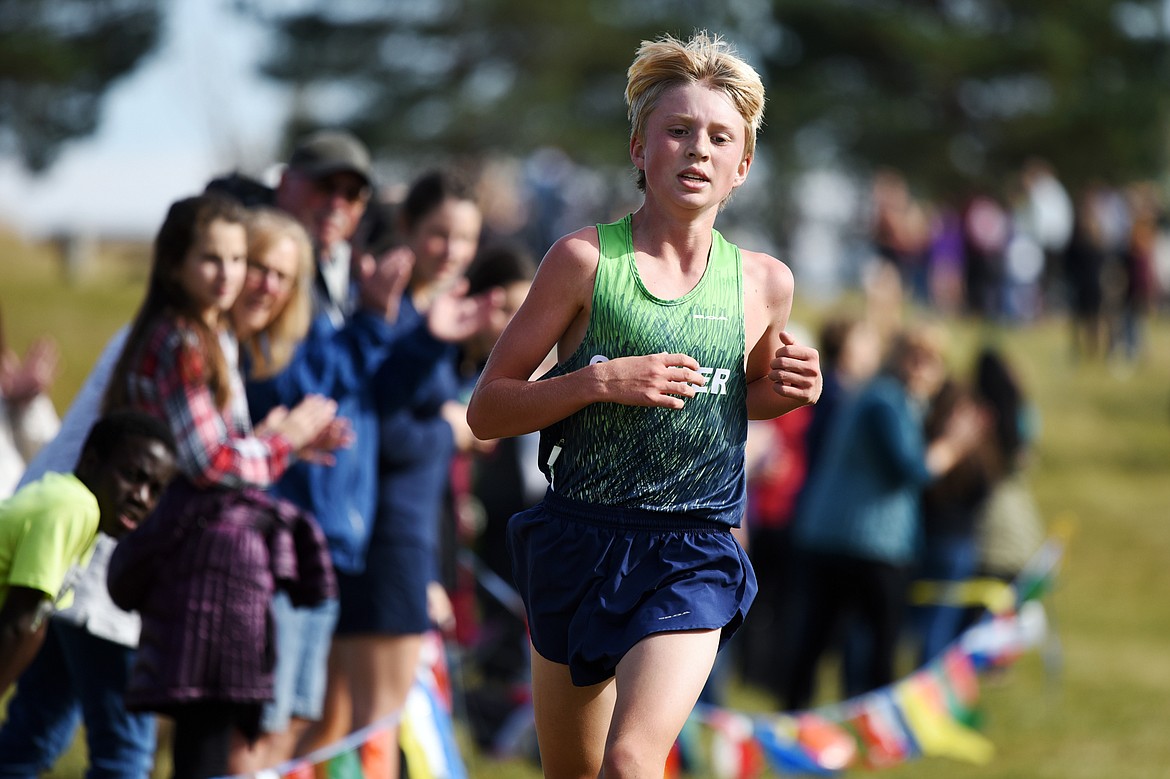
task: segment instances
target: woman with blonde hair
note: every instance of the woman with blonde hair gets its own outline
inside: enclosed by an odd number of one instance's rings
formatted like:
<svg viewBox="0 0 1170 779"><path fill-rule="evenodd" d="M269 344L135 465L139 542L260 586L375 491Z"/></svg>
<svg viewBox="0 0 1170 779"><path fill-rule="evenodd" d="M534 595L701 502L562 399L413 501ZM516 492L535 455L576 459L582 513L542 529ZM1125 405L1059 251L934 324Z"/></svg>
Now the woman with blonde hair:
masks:
<svg viewBox="0 0 1170 779"><path fill-rule="evenodd" d="M274 208L262 207L252 211L247 224L247 266L245 288L232 311L232 320L245 362L245 373L248 379L267 379L282 371L289 363L297 347L308 332L312 315L311 286L315 265L311 242L307 233L300 223L284 212Z"/></svg>

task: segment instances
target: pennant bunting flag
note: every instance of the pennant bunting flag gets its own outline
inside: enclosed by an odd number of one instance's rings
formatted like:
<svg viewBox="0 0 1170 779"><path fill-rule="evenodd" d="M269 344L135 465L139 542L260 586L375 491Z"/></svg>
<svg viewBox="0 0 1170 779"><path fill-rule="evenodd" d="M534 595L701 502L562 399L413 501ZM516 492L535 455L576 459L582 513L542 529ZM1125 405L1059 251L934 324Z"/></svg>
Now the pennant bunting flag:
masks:
<svg viewBox="0 0 1170 779"><path fill-rule="evenodd" d="M1014 614L995 616L989 615L963 633L957 641L963 652L970 657L978 669L1009 664L1026 651L1041 644L1047 632L1047 621L1043 607L1038 601L1025 601Z"/></svg>
<svg viewBox="0 0 1170 779"><path fill-rule="evenodd" d="M1016 601L1016 593L1012 584L996 579L972 579L958 582L950 581L918 580L912 584L908 596L910 602L916 605L937 605L957 607L980 606L995 614L1003 614L1012 610Z"/></svg>
<svg viewBox="0 0 1170 779"><path fill-rule="evenodd" d="M882 689L858 697L849 708L853 712L846 718L852 730L858 734L863 753L862 764L868 768L877 769L898 765L918 755L919 749L898 712L896 705L888 689Z"/></svg>
<svg viewBox="0 0 1170 779"><path fill-rule="evenodd" d="M822 765L802 747L799 741L799 727L795 718L788 715L781 714L757 719L754 734L761 747L768 764L779 774L808 774L826 776L831 776L839 773L837 769Z"/></svg>
<svg viewBox="0 0 1170 779"><path fill-rule="evenodd" d="M1062 557L1063 547L1059 541L1051 539L1044 543L1038 551L1024 566L1014 584L1018 603L1022 603L1038 599L1051 590L1055 582Z"/></svg>
<svg viewBox="0 0 1170 779"><path fill-rule="evenodd" d="M834 770L841 770L853 764L858 755L856 742L852 735L838 723L811 711L797 715L798 741L807 753L811 755L819 765Z"/></svg>
<svg viewBox="0 0 1170 779"><path fill-rule="evenodd" d="M441 652L435 655L433 642L429 659L420 672L418 681L408 695L399 732L399 744L402 749L410 779L467 779L467 773L457 746L451 714L450 686ZM424 646L424 658L429 657ZM441 641L437 646L441 650Z"/></svg>
<svg viewBox="0 0 1170 779"><path fill-rule="evenodd" d="M972 711L977 704L979 697L979 688L974 664L970 656L965 653L955 644L943 654L938 664L944 677L952 702L952 711L956 713Z"/></svg>
<svg viewBox="0 0 1170 779"><path fill-rule="evenodd" d="M995 752L991 742L983 736L959 723L947 708L945 692L936 675L924 670L915 673L894 685L892 693L907 723L908 728L924 755L946 757L981 765L988 763Z"/></svg>
<svg viewBox="0 0 1170 779"><path fill-rule="evenodd" d="M390 776L391 766L397 764L400 758L398 744L394 737L394 732L388 728L374 731L358 749L359 761L362 773L360 775L363 779Z"/></svg>
<svg viewBox="0 0 1170 779"><path fill-rule="evenodd" d="M750 779L758 774L763 768L763 759L761 747L754 737L752 720L746 715L721 709L712 709L707 724L712 728L711 743L711 761L712 769L718 779Z"/></svg>
<svg viewBox="0 0 1170 779"><path fill-rule="evenodd" d="M672 746L668 754L664 772L664 779L678 779L683 773L681 762L680 749L677 740Z"/></svg>

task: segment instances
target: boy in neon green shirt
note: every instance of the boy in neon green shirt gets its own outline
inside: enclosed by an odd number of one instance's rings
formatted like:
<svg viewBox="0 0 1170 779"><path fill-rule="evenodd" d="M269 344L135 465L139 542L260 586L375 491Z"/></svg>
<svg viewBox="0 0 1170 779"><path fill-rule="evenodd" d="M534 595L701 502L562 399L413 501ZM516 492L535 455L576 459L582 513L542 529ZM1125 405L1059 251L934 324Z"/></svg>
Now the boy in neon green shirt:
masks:
<svg viewBox="0 0 1170 779"><path fill-rule="evenodd" d="M100 419L90 431L73 474L50 473L0 503L0 695L12 684L36 654L44 638L46 618L69 592L69 573L73 567L89 558L99 531L118 538L134 529L151 511L176 472L176 446L167 424L142 412L117 412Z"/></svg>

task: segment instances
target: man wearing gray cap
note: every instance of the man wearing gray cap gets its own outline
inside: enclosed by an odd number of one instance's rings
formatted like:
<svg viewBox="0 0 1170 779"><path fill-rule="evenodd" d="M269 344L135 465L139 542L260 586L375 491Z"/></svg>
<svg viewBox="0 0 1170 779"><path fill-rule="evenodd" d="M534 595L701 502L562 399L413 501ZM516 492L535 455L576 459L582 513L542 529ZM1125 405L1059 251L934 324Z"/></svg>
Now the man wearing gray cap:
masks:
<svg viewBox="0 0 1170 779"><path fill-rule="evenodd" d="M375 418L360 368L349 363L337 337L342 332L355 332L349 325L364 317L357 329L369 335L369 359L392 339L391 325L360 311L357 279L350 275L353 258L350 242L372 194L370 151L353 134L338 130L322 130L305 137L294 149L274 193L274 204L301 222L313 241L318 265L313 293L314 318L310 330L289 366L278 376L261 381L248 380L246 388L253 420L261 421L272 408L292 402L307 392L326 394L338 401L338 413L350 421L355 435L354 446L337 452L332 466L297 462L272 489L275 493L312 512L327 538L335 567L341 570L360 565L374 502L373 464L376 460ZM262 728L266 735L247 758L237 753L236 770L259 768L289 759L314 720L320 719L325 691L326 663L338 606L335 600L312 608L298 608L279 593L273 605L276 633L275 700L265 707ZM343 374L353 379L343 386L330 379Z"/></svg>
<svg viewBox="0 0 1170 779"><path fill-rule="evenodd" d="M247 382L248 405L254 421L260 421L276 406L292 407L306 392L326 395L338 402L338 416L349 420L355 436L352 447L335 451L333 465L296 462L272 489L279 495L313 513L328 542L334 567L341 573L361 572L376 505L379 409L408 398L413 382L423 381L454 344L490 322L494 305L489 296L473 300L452 293L444 305L433 305L427 321L398 325L396 296L400 296L410 264L400 262L402 246L389 250L357 279L351 279L351 261L370 259L353 257L350 243L371 195L370 155L365 147L349 133L330 130L311 134L295 148L276 191L275 204L301 221L316 245L318 271L315 289L315 315L309 332L286 369L274 378ZM251 755L240 755L239 773L270 766L331 738L332 727L348 727L348 715L326 711L326 662L339 605L334 601L312 608L295 608L279 593L274 603L277 657L274 701L266 707L262 727L267 736ZM387 359L394 359L397 370L393 387L377 386L373 378ZM323 719L324 724L311 731L311 722Z"/></svg>
<svg viewBox="0 0 1170 779"><path fill-rule="evenodd" d="M354 296L350 276L351 254L350 243L371 195L371 160L369 150L351 133L337 130L322 130L306 137L294 149L275 192L275 205L296 217L308 231L317 249L318 272L315 290L317 311L327 313L335 326L340 327L353 309Z"/></svg>

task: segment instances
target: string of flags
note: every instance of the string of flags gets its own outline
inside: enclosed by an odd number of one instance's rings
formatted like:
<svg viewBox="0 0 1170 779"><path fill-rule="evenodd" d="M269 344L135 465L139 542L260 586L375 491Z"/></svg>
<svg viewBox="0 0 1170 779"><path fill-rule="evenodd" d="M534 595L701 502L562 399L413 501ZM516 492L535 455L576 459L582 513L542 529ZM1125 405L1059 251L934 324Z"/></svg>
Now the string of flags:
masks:
<svg viewBox="0 0 1170 779"><path fill-rule="evenodd" d="M935 659L892 685L842 702L803 712L748 713L702 704L695 707L667 760L666 779L675 779L706 763L717 779L753 779L769 769L781 775L834 776L848 769L882 770L921 757L940 757L982 765L993 759L994 745L978 731L979 672L1007 665L1048 638L1048 620L1040 599L1052 589L1066 548L1062 537L1054 536L1045 541L1014 582L921 583L917 598L956 604L979 602L988 611ZM458 750L453 723L453 695L442 638L436 633L428 635L418 676L403 710L312 754L255 774L224 779L376 779L387 775L386 761L404 759L407 779L468 779L467 769ZM512 729L532 728L530 707ZM707 730L706 750L701 748L703 728ZM398 725L398 744L391 738Z"/></svg>
<svg viewBox="0 0 1170 779"><path fill-rule="evenodd" d="M1046 541L1013 583L981 584L947 595L955 604L977 600L987 607L987 613L935 659L894 684L848 700L804 712L749 714L711 706L697 706L677 742L667 766L667 779L673 779L702 764L697 727L706 727L710 734L706 754L710 772L720 779L753 779L769 769L778 774L832 776L847 770L888 768L922 757L942 757L984 766L994 757L994 744L978 731L979 672L1008 665L1023 653L1041 645L1048 636L1048 619L1039 599L1053 588L1066 545L1056 536Z"/></svg>

